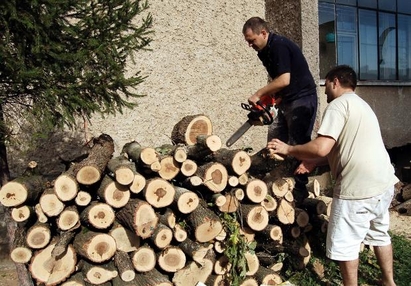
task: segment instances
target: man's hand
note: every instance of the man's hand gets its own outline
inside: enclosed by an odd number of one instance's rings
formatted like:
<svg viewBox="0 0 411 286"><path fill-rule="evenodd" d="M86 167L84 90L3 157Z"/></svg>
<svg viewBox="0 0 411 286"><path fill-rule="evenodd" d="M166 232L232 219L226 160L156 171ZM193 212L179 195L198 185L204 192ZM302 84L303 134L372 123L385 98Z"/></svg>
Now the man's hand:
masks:
<svg viewBox="0 0 411 286"><path fill-rule="evenodd" d="M273 139L267 143L267 147L270 151L271 152L275 154L289 155L289 151L290 145L287 144L278 139Z"/></svg>
<svg viewBox="0 0 411 286"><path fill-rule="evenodd" d="M253 94L253 95L248 98L248 103L253 106L255 106L258 101L260 100L260 96L256 93Z"/></svg>
<svg viewBox="0 0 411 286"><path fill-rule="evenodd" d="M315 169L317 165L315 162L311 161L308 161L306 160L301 162L294 172L294 174L306 174L310 173Z"/></svg>

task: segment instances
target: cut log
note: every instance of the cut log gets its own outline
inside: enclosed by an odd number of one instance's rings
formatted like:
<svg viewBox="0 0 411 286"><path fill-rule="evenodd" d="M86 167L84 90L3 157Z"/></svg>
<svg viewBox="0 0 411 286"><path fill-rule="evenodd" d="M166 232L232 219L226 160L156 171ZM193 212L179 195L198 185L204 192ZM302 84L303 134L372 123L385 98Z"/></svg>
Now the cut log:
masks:
<svg viewBox="0 0 411 286"><path fill-rule="evenodd" d="M294 187L294 183L293 179L287 178L280 178L271 183L271 191L273 196L279 198L281 198L285 196L288 192L293 190ZM269 182L266 184L270 184Z"/></svg>
<svg viewBox="0 0 411 286"><path fill-rule="evenodd" d="M52 217L57 216L63 211L65 206L63 202L59 200L54 191L52 188L49 188L44 191L40 198L39 203L43 211L48 217Z"/></svg>
<svg viewBox="0 0 411 286"><path fill-rule="evenodd" d="M238 285L241 286L259 286L259 285L256 279L252 277L247 277Z"/></svg>
<svg viewBox="0 0 411 286"><path fill-rule="evenodd" d="M165 211L159 214L159 223L161 223L171 228L172 229L175 227L176 223L176 216L173 211L169 208L166 208Z"/></svg>
<svg viewBox="0 0 411 286"><path fill-rule="evenodd" d="M146 178L139 173L137 171L134 175L134 177L133 181L129 187L129 189L132 193L137 194L141 192L144 188L146 184Z"/></svg>
<svg viewBox="0 0 411 286"><path fill-rule="evenodd" d="M17 228L16 230L14 239L12 244L12 248L10 253L10 257L14 263L28 263L30 260L32 256L32 251L27 245L26 240L26 236L25 238L26 233L24 228Z"/></svg>
<svg viewBox="0 0 411 286"><path fill-rule="evenodd" d="M209 286L231 286L231 284L229 280L226 276L222 275L211 274L208 278L206 282L206 285Z"/></svg>
<svg viewBox="0 0 411 286"><path fill-rule="evenodd" d="M93 145L89 153L88 157L83 160L77 164L73 167L77 182L84 185L92 185L100 180L105 169L114 152L114 141L108 134L103 134L93 140Z"/></svg>
<svg viewBox="0 0 411 286"><path fill-rule="evenodd" d="M140 245L140 237L138 237L135 233L130 230L125 228L120 224L115 221L109 233L115 240L116 241L117 249L118 251L129 252L135 251Z"/></svg>
<svg viewBox="0 0 411 286"><path fill-rule="evenodd" d="M198 206L199 202L199 198L197 194L187 189L180 187L174 186L175 192L174 199L174 203L177 207L178 211L184 214L187 214L192 212Z"/></svg>
<svg viewBox="0 0 411 286"><path fill-rule="evenodd" d="M222 146L222 142L220 138L216 135L215 134L209 135L199 134L196 139L197 140L196 145L198 146L202 146L204 150L205 149L208 149L213 152L219 151Z"/></svg>
<svg viewBox="0 0 411 286"><path fill-rule="evenodd" d="M235 198L237 198L238 201L242 201L245 197L245 191L242 189L240 188L236 188L232 190L231 189L231 193L233 193Z"/></svg>
<svg viewBox="0 0 411 286"><path fill-rule="evenodd" d="M158 175L162 178L166 180L171 180L173 179L179 174L180 170L180 163L179 163L175 160L173 156L169 155L171 156L165 156L160 159L160 164L161 166L159 172L158 170Z"/></svg>
<svg viewBox="0 0 411 286"><path fill-rule="evenodd" d="M252 252L248 251L244 253L244 256L246 260L247 268L246 275L248 276L252 276L258 271L259 267L259 261L257 255L254 253L250 253Z"/></svg>
<svg viewBox="0 0 411 286"><path fill-rule="evenodd" d="M128 158L134 162L138 167L143 168L151 168L150 166L154 163L159 162L159 155L157 151L153 148L149 147L145 147L141 146L138 142L134 141L131 142L124 145L121 153Z"/></svg>
<svg viewBox="0 0 411 286"><path fill-rule="evenodd" d="M200 264L204 264L204 259L208 251L213 247L212 244L202 244L188 238L182 242L178 245L184 253L194 261Z"/></svg>
<svg viewBox="0 0 411 286"><path fill-rule="evenodd" d="M54 183L54 191L58 198L63 202L70 201L76 197L79 190L78 182L77 181L73 173L71 172L66 172L57 177L57 178Z"/></svg>
<svg viewBox="0 0 411 286"><path fill-rule="evenodd" d="M182 118L174 127L171 134L171 139L174 145L180 143L189 145L193 145L197 143L197 135L211 135L213 131L212 126L211 120L206 116L202 114L196 115L189 115Z"/></svg>
<svg viewBox="0 0 411 286"><path fill-rule="evenodd" d="M276 215L277 219L282 223L286 225L289 224L293 224L295 220L295 210L292 204L286 200L285 199L281 199L278 208L277 206Z"/></svg>
<svg viewBox="0 0 411 286"><path fill-rule="evenodd" d="M232 187L237 187L239 184L239 178L236 176L231 175L230 177L229 175L228 181L228 185Z"/></svg>
<svg viewBox="0 0 411 286"><path fill-rule="evenodd" d="M281 227L277 225L268 224L266 228L265 229L261 231L261 234L268 238L270 238L274 244L275 245L282 244L283 242L283 232Z"/></svg>
<svg viewBox="0 0 411 286"><path fill-rule="evenodd" d="M226 196L223 195L219 193L215 194L214 194L211 199L214 204L215 205L219 207L221 207L226 204L227 200Z"/></svg>
<svg viewBox="0 0 411 286"><path fill-rule="evenodd" d="M186 177L189 177L194 175L197 171L198 166L196 162L190 159L187 159L183 162L182 163L180 169L180 173Z"/></svg>
<svg viewBox="0 0 411 286"><path fill-rule="evenodd" d="M157 260L157 265L163 270L170 273L173 273L181 269L185 266L186 262L186 257L183 251L179 248L175 246L168 246L168 247L162 250L161 251L158 255Z"/></svg>
<svg viewBox="0 0 411 286"><path fill-rule="evenodd" d="M26 243L30 248L37 249L41 249L48 245L51 239L51 233L50 228L48 224L38 222L32 226L27 230L26 239Z"/></svg>
<svg viewBox="0 0 411 286"><path fill-rule="evenodd" d="M308 225L309 221L309 214L304 210L299 208L295 208L295 221L296 223L299 227L303 228Z"/></svg>
<svg viewBox="0 0 411 286"><path fill-rule="evenodd" d="M51 257L51 252L54 247L53 243L48 246L35 254L29 266L29 269L33 277L39 284L43 283L45 285L57 285L68 278L75 270L77 262L76 254L72 246L69 246L64 256L57 260L56 261L52 260L52 263L47 263Z"/></svg>
<svg viewBox="0 0 411 286"><path fill-rule="evenodd" d="M16 222L22 224L22 223L26 223L29 221L33 220L34 216L35 218L35 213L33 208L31 206L25 205L21 205L23 206L12 208L11 215L12 219Z"/></svg>
<svg viewBox="0 0 411 286"><path fill-rule="evenodd" d="M226 201L222 206L218 206L220 212L232 213L237 211L240 205L240 204L236 196L229 193L226 193L225 195Z"/></svg>
<svg viewBox="0 0 411 286"><path fill-rule="evenodd" d="M228 175L227 170L221 163L210 162L200 166L199 165L196 175L200 177L204 183L205 186L214 193L218 193L225 189L226 185L227 187Z"/></svg>
<svg viewBox="0 0 411 286"><path fill-rule="evenodd" d="M156 228L153 233L150 239L158 249L163 249L168 246L169 246L173 238L173 231L167 226L163 224L159 223L158 223Z"/></svg>
<svg viewBox="0 0 411 286"><path fill-rule="evenodd" d="M3 185L0 190L0 202L3 206L8 207L13 207L18 206L24 204L29 204L35 201L44 189L45 181L43 177L39 176L32 176L28 177L20 177Z"/></svg>
<svg viewBox="0 0 411 286"><path fill-rule="evenodd" d="M322 214L326 214L327 210L327 207L324 201L316 198L307 198L303 200L302 207L308 211L310 213L316 215Z"/></svg>
<svg viewBox="0 0 411 286"><path fill-rule="evenodd" d="M109 205L117 209L122 207L129 201L130 197L130 192L128 187L118 183L106 175L103 179L98 189L97 194Z"/></svg>
<svg viewBox="0 0 411 286"><path fill-rule="evenodd" d="M175 194L175 190L172 184L166 180L161 178L153 178L148 180L144 189L143 192L145 199L149 204L156 208L166 207L172 204Z"/></svg>
<svg viewBox="0 0 411 286"><path fill-rule="evenodd" d="M270 213L276 210L278 205L278 203L276 199L270 195L267 194L263 201L260 204Z"/></svg>
<svg viewBox="0 0 411 286"><path fill-rule="evenodd" d="M76 196L75 201L76 205L80 206L81 207L86 206L91 202L92 198L90 194L84 191L79 191Z"/></svg>
<svg viewBox="0 0 411 286"><path fill-rule="evenodd" d="M222 224L218 216L214 212L209 209L204 207L200 203L197 208L192 212L191 212L187 218L187 220L191 225L193 227L195 238L198 242L207 242L213 239L221 232L222 228Z"/></svg>
<svg viewBox="0 0 411 286"><path fill-rule="evenodd" d="M221 149L213 153L213 161L218 162L225 166L227 170L230 174L241 175L247 172L251 165L251 159L247 152L241 150L237 150Z"/></svg>
<svg viewBox="0 0 411 286"><path fill-rule="evenodd" d="M230 272L232 265L229 261L228 257L224 255L222 255L222 256L218 258L214 265L214 273L218 275L225 275Z"/></svg>
<svg viewBox="0 0 411 286"><path fill-rule="evenodd" d="M37 204L36 204L34 208L37 216L37 220L42 223L46 223L48 220L48 218L43 211L39 203Z"/></svg>
<svg viewBox="0 0 411 286"><path fill-rule="evenodd" d="M80 216L81 220L85 226L101 230L108 229L113 223L115 219L115 213L112 207L105 203L94 201L81 212Z"/></svg>
<svg viewBox="0 0 411 286"><path fill-rule="evenodd" d="M116 267L117 267L121 280L127 282L134 280L135 276L135 272L133 264L130 257L127 252L117 250L115 255L114 256L114 262Z"/></svg>
<svg viewBox="0 0 411 286"><path fill-rule="evenodd" d="M269 216L268 213L263 206L259 205L258 205L241 204L240 206L242 218L252 230L259 231L263 230L268 224L269 220Z"/></svg>
<svg viewBox="0 0 411 286"><path fill-rule="evenodd" d="M57 260L61 258L66 252L70 243L71 243L76 233L73 231L64 231L63 233L62 231L58 238L56 238L56 242L53 249L51 253L51 258L55 260Z"/></svg>
<svg viewBox="0 0 411 286"><path fill-rule="evenodd" d="M136 172L135 168L135 164L133 163L127 158L123 155L122 155L111 158L107 164L107 169L117 183L127 186L131 184L133 182L135 173Z"/></svg>
<svg viewBox="0 0 411 286"><path fill-rule="evenodd" d="M109 262L105 264L96 264L88 263L87 261L83 260L79 263L81 271L83 274L87 282L92 284L93 285L100 285L109 281L111 281L114 277L118 276L118 272L115 267L113 262Z"/></svg>
<svg viewBox="0 0 411 286"><path fill-rule="evenodd" d="M144 239L150 237L156 227L158 222L158 218L154 210L150 204L145 201L138 199L130 199L128 203L116 213L116 217L121 224L133 231L139 236Z"/></svg>
<svg viewBox="0 0 411 286"><path fill-rule="evenodd" d="M214 243L213 248L216 253L223 254L226 249L226 244L221 241L217 241L217 239Z"/></svg>
<svg viewBox="0 0 411 286"><path fill-rule="evenodd" d="M99 263L107 261L113 257L117 249L116 242L113 237L108 234L104 233L100 233L88 230L83 230L77 234L74 239L73 244L77 254L83 257L92 262Z"/></svg>
<svg viewBox="0 0 411 286"><path fill-rule="evenodd" d="M251 179L253 180L249 180L246 186L245 192L246 196L251 202L256 203L261 203L266 197L268 193L268 191L267 184L263 181L259 179Z"/></svg>
<svg viewBox="0 0 411 286"><path fill-rule="evenodd" d="M57 220L57 225L59 229L65 231L73 228L79 224L80 217L77 208L74 206L67 206L61 213L58 217Z"/></svg>
<svg viewBox="0 0 411 286"><path fill-rule="evenodd" d="M255 231L250 228L251 227L246 226L242 226L240 229L240 234L244 236L245 240L249 243L255 241Z"/></svg>
<svg viewBox="0 0 411 286"><path fill-rule="evenodd" d="M194 175L185 179L182 183L183 186L190 189L191 188L197 187L202 185L203 183L203 179L196 175Z"/></svg>
<svg viewBox="0 0 411 286"><path fill-rule="evenodd" d="M294 196L292 191L288 191L288 193L287 191L283 198L284 199L289 202L292 203L294 202Z"/></svg>
<svg viewBox="0 0 411 286"><path fill-rule="evenodd" d="M172 281L176 286L180 286L197 285L198 281L203 283L207 281L213 270L213 263L210 259L205 259L201 265L193 261L188 263L181 269L175 272Z"/></svg>
<svg viewBox="0 0 411 286"><path fill-rule="evenodd" d="M308 191L314 195L314 197L316 197L320 196L321 191L321 187L319 181L316 179L314 179L308 183L307 186Z"/></svg>
<svg viewBox="0 0 411 286"><path fill-rule="evenodd" d="M272 270L262 266L260 266L258 270L255 274L254 276L260 285L278 285L282 283L282 279L280 275Z"/></svg>
<svg viewBox="0 0 411 286"><path fill-rule="evenodd" d="M249 177L250 176L246 173L243 174L238 177L239 183L242 186L244 186L248 183Z"/></svg>
<svg viewBox="0 0 411 286"><path fill-rule="evenodd" d="M81 272L77 272L70 276L63 284L62 282L61 286L85 286L85 282L83 273Z"/></svg>
<svg viewBox="0 0 411 286"><path fill-rule="evenodd" d="M182 242L186 240L188 236L187 232L184 228L184 227L177 223L173 229L174 233L174 239L178 242Z"/></svg>
<svg viewBox="0 0 411 286"><path fill-rule="evenodd" d="M187 158L187 149L185 145L183 144L171 145L173 144L165 144L163 145L155 148L156 152L157 152L161 155L167 155L172 156L175 160L175 161L179 163L183 163Z"/></svg>
<svg viewBox="0 0 411 286"><path fill-rule="evenodd" d="M153 249L146 245L140 247L135 251L131 254L131 260L135 269L139 272L147 272L153 270L156 264L156 255Z"/></svg>
<svg viewBox="0 0 411 286"><path fill-rule="evenodd" d="M142 285L152 286L150 285L157 286L173 286L173 284L171 283L166 275L164 275L155 268L147 272L145 272L141 274L137 274L135 280L136 284L133 284L137 286ZM121 286L123 285L122 283Z"/></svg>

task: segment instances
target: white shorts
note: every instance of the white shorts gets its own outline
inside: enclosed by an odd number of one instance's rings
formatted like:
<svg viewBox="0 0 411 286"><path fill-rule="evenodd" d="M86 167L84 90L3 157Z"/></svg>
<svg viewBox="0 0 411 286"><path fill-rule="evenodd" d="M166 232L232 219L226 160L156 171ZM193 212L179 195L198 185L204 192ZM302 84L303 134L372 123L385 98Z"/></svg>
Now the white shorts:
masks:
<svg viewBox="0 0 411 286"><path fill-rule="evenodd" d="M380 195L371 198L358 200L347 200L336 198L333 199L327 233L326 250L326 254L328 258L339 261L347 261L356 260L359 256L360 247L362 242L367 245L376 246L385 246L391 244L391 239L388 233L390 220L389 215L389 208L394 192L394 186L390 190Z"/></svg>

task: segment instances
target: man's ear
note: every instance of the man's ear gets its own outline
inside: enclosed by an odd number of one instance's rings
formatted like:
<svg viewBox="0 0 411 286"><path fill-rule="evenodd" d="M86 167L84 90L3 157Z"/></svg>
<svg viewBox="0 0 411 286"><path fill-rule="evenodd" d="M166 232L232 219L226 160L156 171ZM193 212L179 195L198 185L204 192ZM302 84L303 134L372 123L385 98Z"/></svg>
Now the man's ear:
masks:
<svg viewBox="0 0 411 286"><path fill-rule="evenodd" d="M262 29L260 34L264 37L264 39L268 36L268 32L264 29Z"/></svg>

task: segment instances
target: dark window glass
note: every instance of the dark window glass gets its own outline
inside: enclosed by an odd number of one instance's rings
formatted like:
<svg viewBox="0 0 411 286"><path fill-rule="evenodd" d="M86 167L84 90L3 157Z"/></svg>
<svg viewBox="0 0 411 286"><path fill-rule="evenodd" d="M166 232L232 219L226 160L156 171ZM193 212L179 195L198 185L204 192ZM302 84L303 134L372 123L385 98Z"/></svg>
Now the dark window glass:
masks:
<svg viewBox="0 0 411 286"><path fill-rule="evenodd" d="M358 6L360 7L373 8L377 8L377 0L358 0Z"/></svg>
<svg viewBox="0 0 411 286"><path fill-rule="evenodd" d="M411 48L411 16L399 15L398 18L398 71L400 80L411 80L411 51L410 46Z"/></svg>
<svg viewBox="0 0 411 286"><path fill-rule="evenodd" d="M396 0L378 0L378 9L387 11L391 11L395 12L396 10Z"/></svg>
<svg viewBox="0 0 411 286"><path fill-rule="evenodd" d="M356 4L356 0L336 0L336 3L340 4L351 5L355 6Z"/></svg>
<svg viewBox="0 0 411 286"><path fill-rule="evenodd" d="M319 61L320 65L320 77L325 78L326 73L333 67L336 65L335 33L335 22L334 18L335 12L334 13L335 5L333 4L319 2L319 43L320 57Z"/></svg>
<svg viewBox="0 0 411 286"><path fill-rule="evenodd" d="M396 80L396 32L395 15L387 13L379 12L379 37L378 41L379 49L379 59L380 79L385 80Z"/></svg>
<svg viewBox="0 0 411 286"><path fill-rule="evenodd" d="M364 80L378 80L378 66L377 25L377 15L376 11L368 10L359 10L359 33L360 53L359 60L360 58L359 73L359 79Z"/></svg>
<svg viewBox="0 0 411 286"><path fill-rule="evenodd" d="M349 65L358 72L358 44L357 39L358 37L357 32L356 7L341 6L337 6L336 10L337 28L337 34L336 38L337 48L337 63L343 63Z"/></svg>
<svg viewBox="0 0 411 286"><path fill-rule="evenodd" d="M404 13L411 14L411 1L409 0L397 0L398 2L398 12L400 13Z"/></svg>

